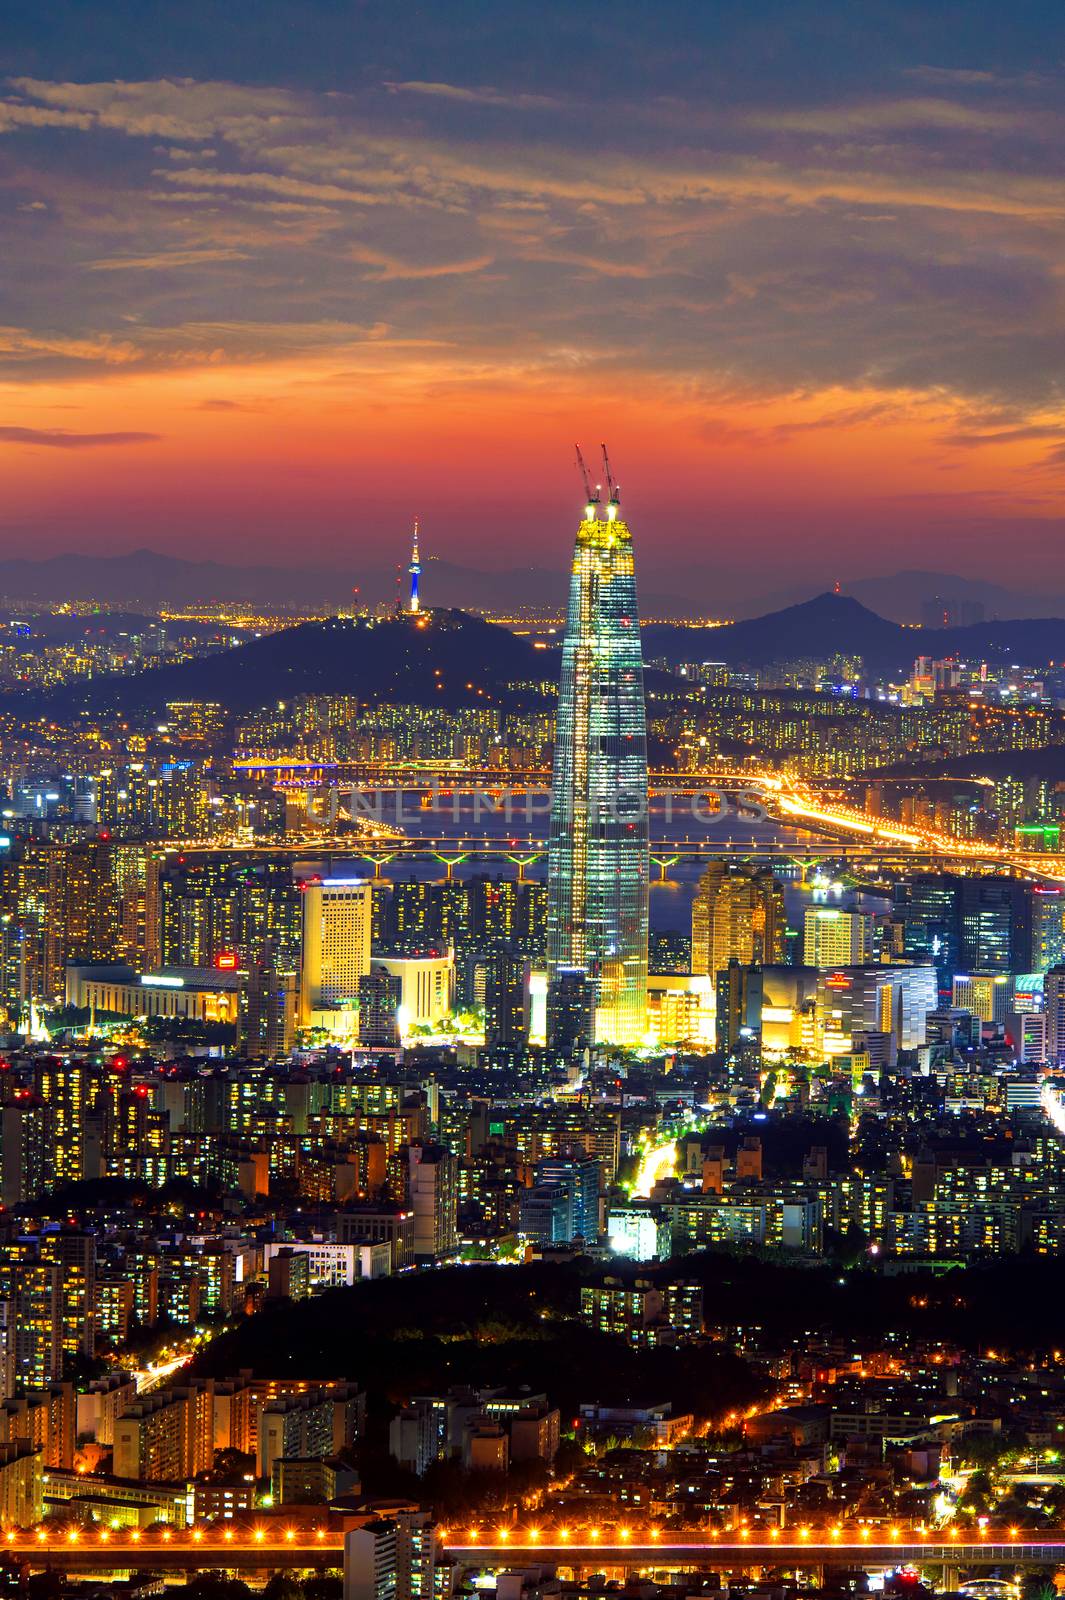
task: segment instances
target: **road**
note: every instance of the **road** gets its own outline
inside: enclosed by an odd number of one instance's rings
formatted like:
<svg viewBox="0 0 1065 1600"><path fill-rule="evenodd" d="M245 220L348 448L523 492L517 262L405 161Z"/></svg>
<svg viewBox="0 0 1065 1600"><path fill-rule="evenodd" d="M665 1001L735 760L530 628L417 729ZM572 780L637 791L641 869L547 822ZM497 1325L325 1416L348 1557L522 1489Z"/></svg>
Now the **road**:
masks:
<svg viewBox="0 0 1065 1600"><path fill-rule="evenodd" d="M954 1529L949 1533L908 1528L857 1528L663 1532L653 1529L632 1530L622 1527L540 1531L534 1528L501 1528L481 1536L476 1529L439 1530L443 1549L462 1566L492 1568L534 1561L588 1571L825 1567L833 1565L871 1569L939 1564L945 1568L1036 1567L1065 1568L1065 1534L1014 1532L971 1538ZM222 1526L154 1531L42 1527L27 1531L8 1530L0 1543L12 1555L36 1570L49 1567L68 1572L185 1572L207 1569L270 1571L282 1568L336 1568L343 1560L343 1531L325 1526L260 1526L250 1529Z"/></svg>
<svg viewBox="0 0 1065 1600"><path fill-rule="evenodd" d="M636 1197L648 1198L657 1182L674 1174L677 1157L677 1145L675 1139L648 1148L641 1158L632 1193Z"/></svg>
<svg viewBox="0 0 1065 1600"><path fill-rule="evenodd" d="M450 1556L464 1564L489 1566L535 1560L596 1571L611 1568L628 1570L686 1568L854 1566L865 1569L936 1564L947 1568L1045 1566L1061 1569L1065 1564L1065 1535L1017 1534L1011 1537L967 1539L937 1531L859 1528L815 1532L801 1529L724 1532L663 1533L658 1536L625 1537L613 1529L609 1538L591 1538L586 1530L571 1537L555 1532L499 1530L482 1538L458 1535L444 1540Z"/></svg>

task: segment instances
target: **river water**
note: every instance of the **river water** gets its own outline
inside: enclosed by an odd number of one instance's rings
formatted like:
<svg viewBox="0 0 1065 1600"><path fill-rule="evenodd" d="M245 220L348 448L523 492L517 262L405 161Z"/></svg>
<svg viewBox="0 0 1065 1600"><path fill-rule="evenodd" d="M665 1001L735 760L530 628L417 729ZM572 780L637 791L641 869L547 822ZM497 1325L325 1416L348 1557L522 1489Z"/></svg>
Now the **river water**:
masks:
<svg viewBox="0 0 1065 1600"><path fill-rule="evenodd" d="M744 851L782 847L786 857L774 867L784 886L789 926L801 928L803 911L810 903L827 902L845 909L884 910L885 899L833 884L830 868L811 870L804 885L800 870L785 859L790 850L801 859L806 845L825 843L821 837L758 815L753 809L739 813L731 801L714 813L703 798L677 795L651 798L650 827L653 855L657 844L727 843L738 862L744 860ZM549 828L546 791L512 794L509 806L480 792L458 790L436 796L432 808L422 806L423 791L378 792L365 801L379 821L399 827L409 837L449 843L461 838L483 838L504 844L520 856L524 847L543 849ZM652 931L690 933L692 900L702 866L698 861L680 861L666 867L664 877L653 860L651 870L650 922ZM392 880L411 877L438 880L446 875L446 867L436 860L397 859L381 867L382 875ZM518 867L502 858L460 862L453 867L453 877L464 880L479 874L515 876ZM524 868L526 878L542 881L547 873L545 857Z"/></svg>

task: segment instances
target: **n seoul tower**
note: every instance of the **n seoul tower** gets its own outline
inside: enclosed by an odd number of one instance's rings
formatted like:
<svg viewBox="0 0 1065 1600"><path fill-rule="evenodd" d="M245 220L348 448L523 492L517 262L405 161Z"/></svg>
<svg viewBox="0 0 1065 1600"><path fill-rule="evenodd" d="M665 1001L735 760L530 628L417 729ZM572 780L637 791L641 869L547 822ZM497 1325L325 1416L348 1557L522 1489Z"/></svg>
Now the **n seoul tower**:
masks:
<svg viewBox="0 0 1065 1600"><path fill-rule="evenodd" d="M413 536L411 560L408 569L410 580L409 614L414 615L420 611L419 589L419 578L421 571L419 555L419 522L415 517L413 527Z"/></svg>

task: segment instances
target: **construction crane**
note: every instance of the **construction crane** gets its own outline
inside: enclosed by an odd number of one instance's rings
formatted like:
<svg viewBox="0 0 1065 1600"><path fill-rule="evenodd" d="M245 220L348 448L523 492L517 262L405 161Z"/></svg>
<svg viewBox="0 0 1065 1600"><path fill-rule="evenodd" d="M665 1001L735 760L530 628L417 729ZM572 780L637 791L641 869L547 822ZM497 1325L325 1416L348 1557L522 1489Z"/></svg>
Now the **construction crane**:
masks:
<svg viewBox="0 0 1065 1600"><path fill-rule="evenodd" d="M588 471L579 445L575 445L576 459L585 492L585 502L589 510L597 505L600 499L600 486L596 485L594 491Z"/></svg>
<svg viewBox="0 0 1065 1600"><path fill-rule="evenodd" d="M620 485L613 480L606 444L602 442L601 449L603 458L605 477L609 492L609 504L616 506L620 504Z"/></svg>

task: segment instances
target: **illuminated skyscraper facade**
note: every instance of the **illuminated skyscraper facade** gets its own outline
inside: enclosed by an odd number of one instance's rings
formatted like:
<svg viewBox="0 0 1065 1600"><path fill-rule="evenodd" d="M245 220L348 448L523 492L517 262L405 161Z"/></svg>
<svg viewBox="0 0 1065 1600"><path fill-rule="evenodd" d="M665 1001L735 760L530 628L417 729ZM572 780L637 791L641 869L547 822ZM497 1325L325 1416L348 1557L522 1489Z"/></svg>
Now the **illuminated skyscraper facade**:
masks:
<svg viewBox="0 0 1065 1600"><path fill-rule="evenodd" d="M752 867L744 863L714 861L705 868L698 883L692 907L691 973L716 977L735 958L742 965L781 963L785 957L786 918L782 888L769 869Z"/></svg>
<svg viewBox="0 0 1065 1600"><path fill-rule="evenodd" d="M585 968L595 987L595 1042L631 1046L642 1042L646 1028L649 866L646 731L642 663L631 532L621 517L614 490L604 515L595 496L590 495L576 538L562 666L554 760L548 874L548 985L561 972Z"/></svg>

